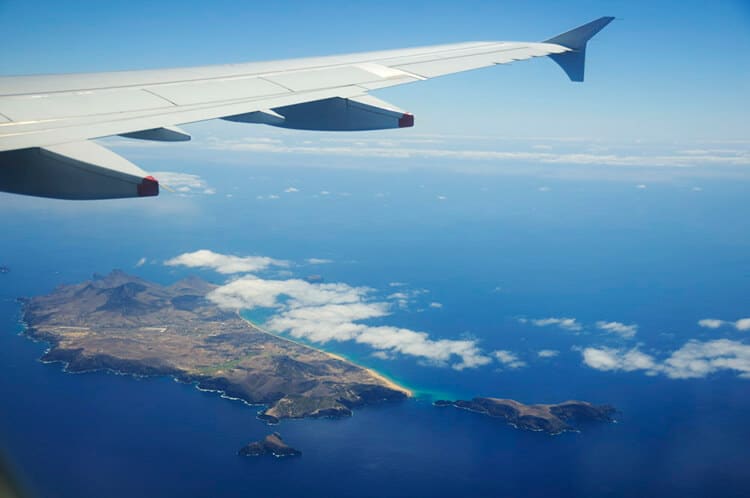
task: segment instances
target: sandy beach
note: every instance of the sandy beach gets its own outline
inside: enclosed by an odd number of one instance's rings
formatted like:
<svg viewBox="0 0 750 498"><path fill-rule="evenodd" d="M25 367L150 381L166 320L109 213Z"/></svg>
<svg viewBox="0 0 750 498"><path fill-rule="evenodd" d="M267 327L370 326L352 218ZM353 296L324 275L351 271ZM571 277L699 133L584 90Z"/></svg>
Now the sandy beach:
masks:
<svg viewBox="0 0 750 498"><path fill-rule="evenodd" d="M403 392L408 397L413 397L413 392L409 389L396 383L377 371L357 364L346 358L340 355L326 351L322 349L311 346L307 344L300 343L291 339L275 334L264 329L246 318L238 311L237 314L240 318L253 327L262 332L273 336L277 338L305 346L318 351L340 361L353 364L365 370L373 377L384 384L391 389Z"/></svg>

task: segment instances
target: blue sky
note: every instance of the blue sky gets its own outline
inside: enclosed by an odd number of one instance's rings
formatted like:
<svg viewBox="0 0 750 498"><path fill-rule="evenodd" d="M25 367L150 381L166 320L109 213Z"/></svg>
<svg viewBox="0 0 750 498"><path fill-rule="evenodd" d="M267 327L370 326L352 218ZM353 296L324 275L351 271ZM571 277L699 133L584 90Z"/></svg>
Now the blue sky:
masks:
<svg viewBox="0 0 750 498"><path fill-rule="evenodd" d="M694 141L699 140L747 140L750 76L747 62L750 45L750 8L745 0L709 3L700 1L626 1L516 2L499 1L263 2L213 1L107 2L0 0L0 25L4 40L0 63L0 74L74 72L198 65L318 55L471 40L541 40L602 15L613 15L621 18L596 37L590 47L586 84L571 84L550 60L534 60L378 92L379 96L417 114L417 132L429 133L523 137L571 137L610 140Z"/></svg>

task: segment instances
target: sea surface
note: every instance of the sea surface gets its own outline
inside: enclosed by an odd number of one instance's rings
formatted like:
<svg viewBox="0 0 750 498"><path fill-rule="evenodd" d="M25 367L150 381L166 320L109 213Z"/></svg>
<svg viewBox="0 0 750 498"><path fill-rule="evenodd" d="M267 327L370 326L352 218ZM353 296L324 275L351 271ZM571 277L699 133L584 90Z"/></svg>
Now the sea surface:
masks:
<svg viewBox="0 0 750 498"><path fill-rule="evenodd" d="M32 497L236 497L595 496L749 496L750 382L727 370L699 379L680 380L641 372L603 372L582 364L581 347L637 348L656 356L676 350L690 340L725 338L747 342L747 331L701 329L696 321L711 317L733 320L750 316L750 208L747 202L748 182L704 179L661 181L639 188L631 181L595 181L442 173L219 167L188 163L172 167L206 178L215 194L162 195L158 200L73 203L2 196L0 263L12 270L0 276L0 448ZM321 275L325 281L372 287L373 298L385 299L397 288L411 292L410 303L377 322L428 332L432 338L477 338L484 351L513 350L528 365L512 370L496 364L461 371L427 364L407 355L389 361L374 357L366 346L342 342L315 345L377 370L418 392L416 400L360 409L350 419L285 421L271 429L255 417L258 409L166 378L137 378L107 373L66 374L61 365L38 362L47 345L23 338L18 297L47 293L62 283L75 283L117 268L166 284L192 274L223 284L229 277L208 271L164 266L163 261L198 248L239 255L263 255L293 261L289 276ZM581 432L552 436L513 429L500 421L460 410L432 407L432 398L507 397L530 403L579 399L614 405L619 411L617 423L586 426ZM298 459L239 458L237 449L275 429L304 455ZM579 332L520 324L520 318L573 317L586 326ZM626 340L594 330L597 320L639 324L635 339ZM536 358L539 349L559 350L557 358ZM306 258L329 258L330 264L310 265Z"/></svg>

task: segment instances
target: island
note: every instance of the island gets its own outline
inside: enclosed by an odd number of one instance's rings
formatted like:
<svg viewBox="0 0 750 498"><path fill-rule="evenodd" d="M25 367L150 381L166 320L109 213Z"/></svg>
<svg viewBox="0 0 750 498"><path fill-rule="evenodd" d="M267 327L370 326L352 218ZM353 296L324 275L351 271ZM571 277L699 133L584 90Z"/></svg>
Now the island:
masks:
<svg viewBox="0 0 750 498"><path fill-rule="evenodd" d="M612 406L606 405L597 406L583 401L568 401L557 404L541 404L527 405L514 400L484 397L476 397L471 400L459 400L453 401L439 400L432 403L438 407L446 407L450 406L506 420L511 426L521 429L544 432L554 435L560 434L564 432L577 431L580 424L591 422L612 422L616 410Z"/></svg>
<svg viewBox="0 0 750 498"><path fill-rule="evenodd" d="M294 456L300 456L302 452L287 445L283 440L278 432L274 432L260 441L252 442L241 448L237 453L241 456L258 456L270 454L278 458Z"/></svg>
<svg viewBox="0 0 750 498"><path fill-rule="evenodd" d="M46 362L63 362L67 372L106 370L140 376L171 376L181 382L195 384L199 389L219 392L224 397L241 400L251 405L264 405L259 417L271 424L290 418L350 416L354 408L376 403L399 401L411 396L411 392L373 371L317 349L276 336L243 319L237 311L221 309L208 298L215 286L201 279L192 277L164 286L116 270L105 276L97 275L91 280L76 284L59 286L50 294L22 300L26 336L49 343L49 348L41 359Z"/></svg>

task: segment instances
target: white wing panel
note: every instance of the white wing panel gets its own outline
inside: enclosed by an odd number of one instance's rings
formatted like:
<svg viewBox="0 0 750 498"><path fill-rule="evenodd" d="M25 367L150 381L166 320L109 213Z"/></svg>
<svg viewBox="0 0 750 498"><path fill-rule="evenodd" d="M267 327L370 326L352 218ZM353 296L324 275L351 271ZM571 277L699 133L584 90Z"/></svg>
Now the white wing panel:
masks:
<svg viewBox="0 0 750 498"><path fill-rule="evenodd" d="M373 82L366 83L362 83L357 86L367 90L376 90L381 88L385 88L414 82L425 80L426 78L416 75L409 75L411 76L406 76Z"/></svg>
<svg viewBox="0 0 750 498"><path fill-rule="evenodd" d="M90 92L84 92L6 97L0 97L0 113L17 122L41 120L124 112L136 110L156 109L174 107L171 103L166 100L144 90L120 89L116 90L105 90Z"/></svg>
<svg viewBox="0 0 750 498"><path fill-rule="evenodd" d="M341 66L330 68L283 73L266 76L263 78L283 86L295 92L301 92L319 89L333 88L345 85L359 84L382 80L383 78L377 74L357 66Z"/></svg>
<svg viewBox="0 0 750 498"><path fill-rule="evenodd" d="M533 45L499 44L493 49L483 48L481 52L475 55L469 55L463 51L458 55L452 55L448 57L441 57L428 61L395 65L396 68L428 78L436 77L448 74L476 69L493 65L528 59L537 56L568 51L564 47L554 46L556 48L545 48Z"/></svg>
<svg viewBox="0 0 750 498"><path fill-rule="evenodd" d="M254 77L242 78L200 81L148 87L149 91L181 106L212 102L257 98L290 93L288 89L263 79Z"/></svg>

